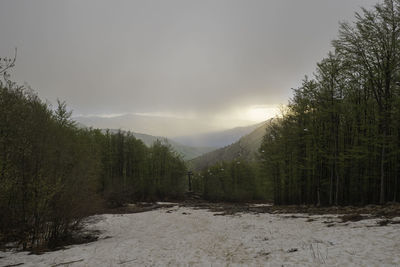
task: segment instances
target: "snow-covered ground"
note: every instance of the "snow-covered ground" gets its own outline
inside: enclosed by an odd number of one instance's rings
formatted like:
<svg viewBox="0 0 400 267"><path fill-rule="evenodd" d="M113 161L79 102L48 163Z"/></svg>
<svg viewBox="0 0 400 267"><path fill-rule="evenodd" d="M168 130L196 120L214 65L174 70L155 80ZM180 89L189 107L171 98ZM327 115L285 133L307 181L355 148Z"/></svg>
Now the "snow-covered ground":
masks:
<svg viewBox="0 0 400 267"><path fill-rule="evenodd" d="M92 243L72 246L66 249L38 255L29 255L25 252L0 252L0 266L23 263L27 266L228 266L244 265L249 266L318 266L322 265L335 266L400 266L400 224L391 224L381 227L376 225L376 220L366 220L346 224L338 223L328 228L326 221L339 222L338 218L334 216L281 215L265 214L239 214L232 216L214 216L214 213L204 210L172 207L142 213L118 215L100 215L89 218L88 229L97 229L103 231L100 240ZM59 264L73 262L68 265Z"/></svg>

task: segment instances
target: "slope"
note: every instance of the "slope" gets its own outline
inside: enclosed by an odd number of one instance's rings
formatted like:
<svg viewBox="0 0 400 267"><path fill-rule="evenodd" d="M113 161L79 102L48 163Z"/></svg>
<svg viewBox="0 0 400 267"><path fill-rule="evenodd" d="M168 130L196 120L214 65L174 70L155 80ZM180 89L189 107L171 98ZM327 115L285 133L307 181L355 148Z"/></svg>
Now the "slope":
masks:
<svg viewBox="0 0 400 267"><path fill-rule="evenodd" d="M164 137L154 136L146 134L138 133L134 132L130 132L131 135L140 140L147 146L149 147L155 142L158 140L165 144L169 144L174 151L181 155L184 160L190 160L197 157L202 155L205 153L215 150L215 147L195 147L183 145L177 142ZM112 129L111 128L110 132L115 133L119 131L120 130ZM127 133L126 131L122 131L122 132ZM107 130L102 130L105 131Z"/></svg>
<svg viewBox="0 0 400 267"><path fill-rule="evenodd" d="M207 167L223 161L231 161L235 159L242 159L250 161L255 160L264 135L265 135L267 127L272 120L272 119L262 123L255 130L239 139L238 141L230 145L216 150L202 155L190 161L190 166L195 170L200 170Z"/></svg>
<svg viewBox="0 0 400 267"><path fill-rule="evenodd" d="M237 141L242 137L250 133L261 126L264 123L260 123L242 127L236 127L231 129L220 131L206 133L186 136L174 137L173 140L185 145L191 146L210 147L217 147L219 148L230 145Z"/></svg>
<svg viewBox="0 0 400 267"><path fill-rule="evenodd" d="M148 146L150 146L157 140L170 144L173 149L182 156L184 160L190 160L197 157L214 150L216 148L214 147L201 147L189 146L181 144L180 143L170 139L163 137L154 136L140 133L131 132L132 135L141 140Z"/></svg>

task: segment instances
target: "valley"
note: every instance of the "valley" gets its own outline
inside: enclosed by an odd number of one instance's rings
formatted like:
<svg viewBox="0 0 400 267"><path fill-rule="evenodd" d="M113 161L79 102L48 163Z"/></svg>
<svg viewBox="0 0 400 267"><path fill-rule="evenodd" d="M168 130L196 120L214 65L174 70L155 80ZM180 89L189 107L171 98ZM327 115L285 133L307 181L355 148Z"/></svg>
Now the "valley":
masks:
<svg viewBox="0 0 400 267"><path fill-rule="evenodd" d="M291 0L252 1L234 0L190 1L185 0L119 1L104 0L32 1L1 0L0 5L0 31L2 38L0 49L0 267L25 266L299 266L400 266L400 0L295 1Z"/></svg>

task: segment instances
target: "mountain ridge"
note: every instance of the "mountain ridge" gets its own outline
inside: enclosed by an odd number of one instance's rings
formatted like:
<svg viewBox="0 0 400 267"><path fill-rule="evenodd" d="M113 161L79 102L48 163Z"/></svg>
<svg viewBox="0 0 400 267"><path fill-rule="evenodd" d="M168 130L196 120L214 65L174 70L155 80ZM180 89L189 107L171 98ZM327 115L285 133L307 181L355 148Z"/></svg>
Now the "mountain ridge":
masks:
<svg viewBox="0 0 400 267"><path fill-rule="evenodd" d="M185 136L183 137L207 135L209 133L216 133L225 131L229 132L231 128L224 129L223 124L228 122L226 120L217 122L211 120L197 119L169 116L150 115L130 113L120 115L110 116L93 115L85 116L81 115L72 117L74 120L88 126L100 129L121 129L127 131L132 130L136 132L144 133L155 136L162 135L181 143L186 143L182 141L179 136ZM228 123L231 125L251 125L251 121L232 120ZM187 143L185 145L196 146L215 146L208 143L204 142L201 144ZM241 137L236 135L237 139ZM197 137L190 139L198 139ZM221 147L221 145L216 146Z"/></svg>
<svg viewBox="0 0 400 267"><path fill-rule="evenodd" d="M215 147L199 147L187 146L179 143L166 137L156 136L140 133L129 131L125 131L121 130L121 131L125 133L129 133L136 138L142 141L145 145L149 147L155 143L158 140L166 145L170 145L172 149L176 152L181 155L184 160L190 160L201 155L212 151L216 149ZM120 131L115 129L108 129L113 133ZM105 131L107 130L102 130Z"/></svg>
<svg viewBox="0 0 400 267"><path fill-rule="evenodd" d="M242 137L237 141L230 145L215 150L204 154L189 161L190 165L193 170L200 170L206 168L215 164L219 162L227 161L240 160L252 161L257 159L258 149L260 148L263 137L266 133L267 129L270 124L274 119L270 119L270 120L260 123L258 127L250 133Z"/></svg>
<svg viewBox="0 0 400 267"><path fill-rule="evenodd" d="M119 129L99 129L104 133L109 130L112 133L117 133L120 131L125 134L129 133L136 138L142 141L145 145L149 147L158 140L162 142L162 143L166 145L170 145L172 149L176 152L181 155L184 160L190 160L203 154L217 149L214 147L197 147L187 146L175 141L165 137L149 135L150 134L139 133L131 131L127 131ZM93 128L87 126L80 122L76 122L76 126L79 128Z"/></svg>
<svg viewBox="0 0 400 267"><path fill-rule="evenodd" d="M253 124L246 126L242 126L236 127L229 129L193 135L182 136L171 138L174 140L182 144L190 146L208 146L220 148L230 145L234 143L244 136L250 133L262 125L264 122Z"/></svg>

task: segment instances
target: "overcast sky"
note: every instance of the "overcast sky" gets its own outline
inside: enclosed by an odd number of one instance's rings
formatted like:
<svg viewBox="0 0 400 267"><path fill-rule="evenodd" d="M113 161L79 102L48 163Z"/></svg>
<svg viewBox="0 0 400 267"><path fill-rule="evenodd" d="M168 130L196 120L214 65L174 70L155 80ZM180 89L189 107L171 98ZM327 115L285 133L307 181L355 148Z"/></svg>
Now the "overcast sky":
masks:
<svg viewBox="0 0 400 267"><path fill-rule="evenodd" d="M361 6L370 7L378 1L372 0L241 0L212 0L106 1L92 0L59 1L1 0L0 5L0 56L11 56L14 48L18 48L17 65L13 72L13 79L19 82L26 82L36 90L41 97L54 103L57 97L66 101L76 115L140 113L188 117L202 119L218 116L224 118L244 115L242 119L255 120L261 115L254 110L286 104L292 93L290 88L299 86L304 74L312 74L316 63L324 57L331 48L330 41L337 36L338 21L353 21L355 11L359 11Z"/></svg>

